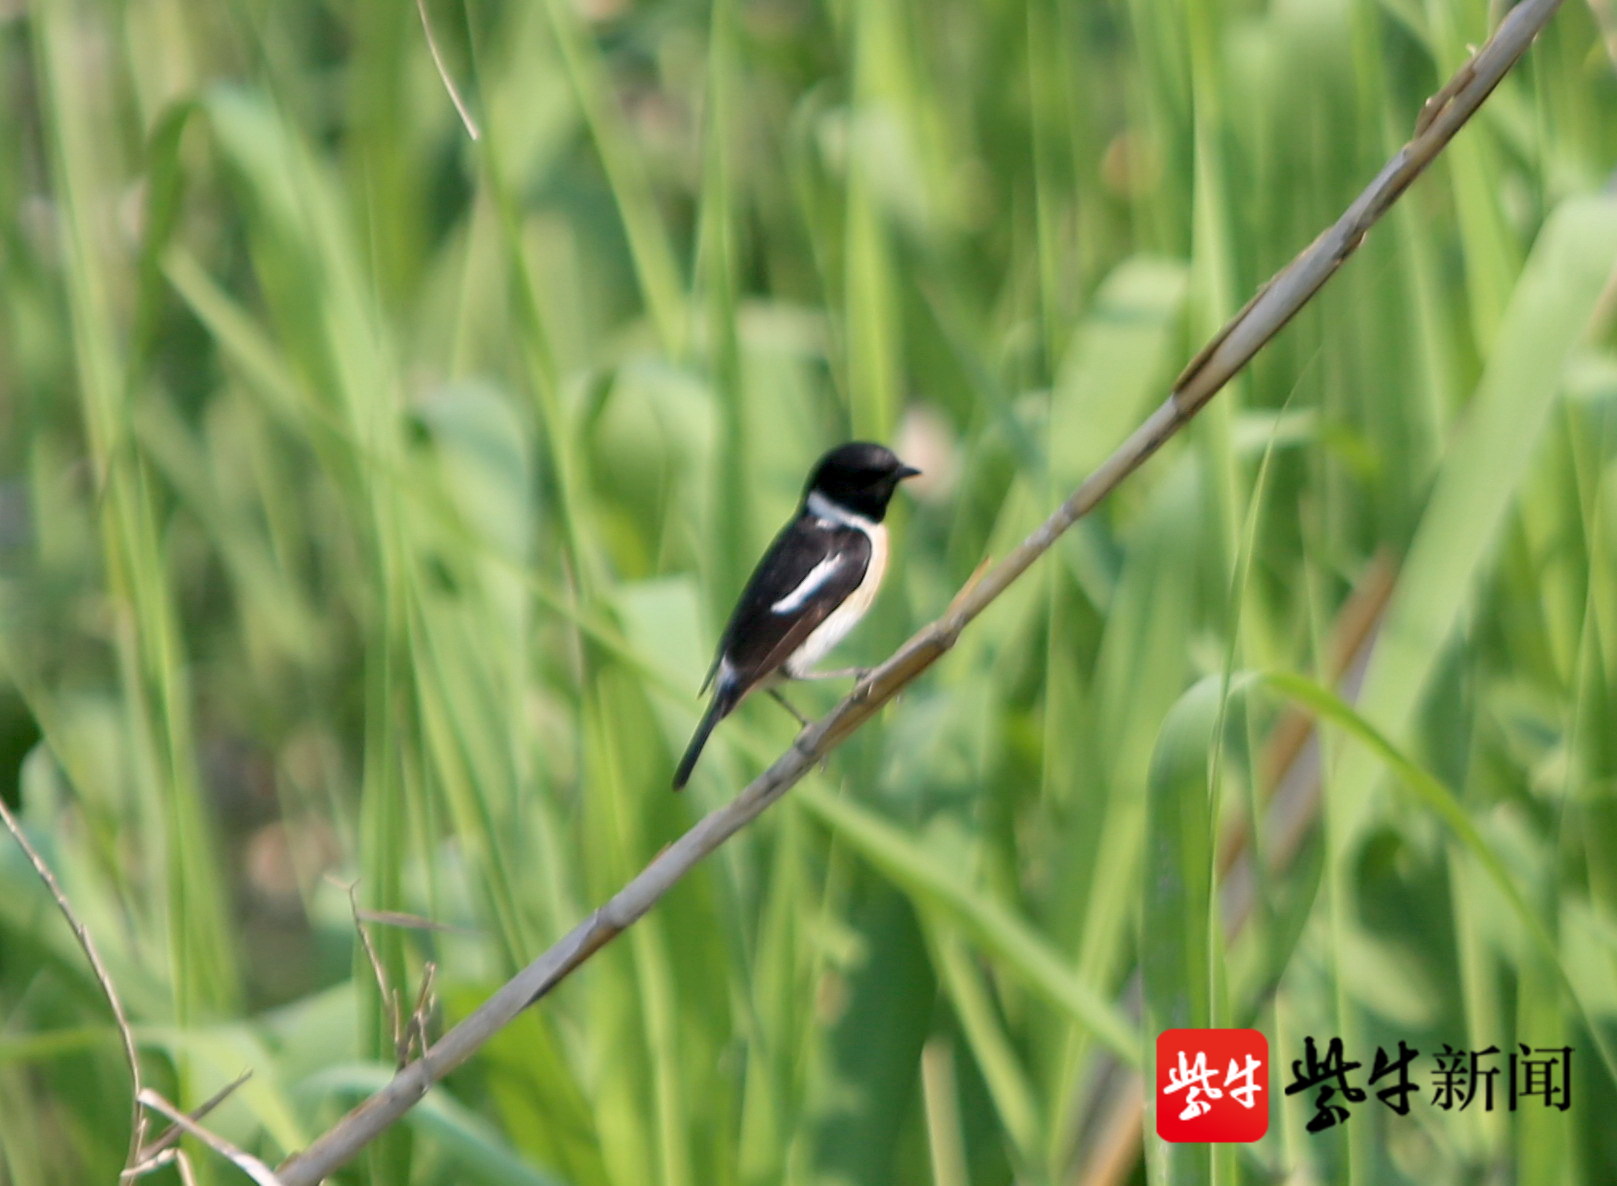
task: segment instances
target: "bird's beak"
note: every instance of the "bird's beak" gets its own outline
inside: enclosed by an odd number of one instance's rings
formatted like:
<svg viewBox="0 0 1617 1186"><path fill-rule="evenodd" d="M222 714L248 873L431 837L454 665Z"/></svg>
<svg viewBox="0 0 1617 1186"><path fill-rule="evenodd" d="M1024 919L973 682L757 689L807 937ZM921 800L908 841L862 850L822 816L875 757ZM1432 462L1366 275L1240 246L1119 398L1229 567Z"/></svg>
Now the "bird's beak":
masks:
<svg viewBox="0 0 1617 1186"><path fill-rule="evenodd" d="M898 470L896 474L897 480L901 481L909 478L921 475L923 471L907 465L902 465Z"/></svg>

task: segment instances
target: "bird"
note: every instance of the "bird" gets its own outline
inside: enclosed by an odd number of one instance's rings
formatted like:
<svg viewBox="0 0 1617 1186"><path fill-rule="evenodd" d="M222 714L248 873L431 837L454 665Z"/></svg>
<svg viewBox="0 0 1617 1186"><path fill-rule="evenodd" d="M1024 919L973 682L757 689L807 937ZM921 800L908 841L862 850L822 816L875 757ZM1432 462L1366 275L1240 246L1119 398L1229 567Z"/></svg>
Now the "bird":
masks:
<svg viewBox="0 0 1617 1186"><path fill-rule="evenodd" d="M813 668L869 610L884 575L888 560L887 507L900 482L921 474L881 444L856 441L834 447L817 461L793 517L777 535L753 571L727 623L701 692L713 687L712 699L675 772L673 789L684 788L712 731L750 692L764 687L803 722L775 687L785 679L835 678L863 674L856 669L818 672Z"/></svg>

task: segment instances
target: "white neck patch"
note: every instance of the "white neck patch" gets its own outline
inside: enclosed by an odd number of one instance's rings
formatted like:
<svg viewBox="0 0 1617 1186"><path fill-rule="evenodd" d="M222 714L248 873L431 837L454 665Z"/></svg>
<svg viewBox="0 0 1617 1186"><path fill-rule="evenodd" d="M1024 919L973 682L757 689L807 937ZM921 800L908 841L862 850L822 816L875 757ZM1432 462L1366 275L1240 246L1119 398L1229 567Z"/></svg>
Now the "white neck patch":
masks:
<svg viewBox="0 0 1617 1186"><path fill-rule="evenodd" d="M805 505L808 512L818 519L841 526L853 528L864 533L868 536L877 525L871 520L835 503L816 490L808 494Z"/></svg>

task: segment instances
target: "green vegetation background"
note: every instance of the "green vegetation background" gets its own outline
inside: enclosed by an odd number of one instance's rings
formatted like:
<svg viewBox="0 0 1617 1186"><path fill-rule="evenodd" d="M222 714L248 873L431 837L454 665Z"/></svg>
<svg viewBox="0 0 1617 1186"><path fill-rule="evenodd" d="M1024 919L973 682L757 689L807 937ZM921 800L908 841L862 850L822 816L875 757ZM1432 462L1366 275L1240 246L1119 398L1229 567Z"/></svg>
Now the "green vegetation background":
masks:
<svg viewBox="0 0 1617 1186"><path fill-rule="evenodd" d="M450 1023L789 743L790 719L762 701L727 721L685 796L666 788L725 609L822 448L849 435L889 440L929 473L895 512L898 561L876 611L840 653L871 662L940 609L986 554L1002 554L1153 405L1200 341L1348 203L1499 12L1474 0L1016 0L555 0L430 6L441 48L485 133L473 144L455 119L410 4L43 0L0 7L0 778L110 963L155 1086L190 1107L246 1068L254 1077L212 1120L221 1134L275 1161L385 1078L393 1051L346 896L454 929L373 928L389 981L410 997L428 959ZM1073 1183L1110 1148L1135 1182L1608 1183L1617 1157L1617 606L1617 26L1604 0L1566 5L1540 44L1313 307L1197 422L963 637L957 650L779 806L453 1079L340 1180L382 1184ZM67 928L9 840L0 844L0 1183L111 1183L125 1154L129 1089L110 1019ZM1165 1024L1257 1025L1275 1053L1271 1134L1240 1148L1108 1144L1106 1122ZM1306 1035L1341 1035L1367 1074L1376 1044L1417 1046L1423 1092L1403 1119L1371 1098L1327 1134L1305 1133L1311 1105L1279 1091ZM1441 1046L1574 1046L1572 1109L1435 1109L1429 1055ZM1298 825L1261 823L1256 904L1237 935L1221 918L1213 853L1269 791L1277 722L1300 703L1324 721ZM1349 711L1332 642L1351 594L1374 584L1378 556L1396 576ZM193 1148L205 1183L236 1173Z"/></svg>

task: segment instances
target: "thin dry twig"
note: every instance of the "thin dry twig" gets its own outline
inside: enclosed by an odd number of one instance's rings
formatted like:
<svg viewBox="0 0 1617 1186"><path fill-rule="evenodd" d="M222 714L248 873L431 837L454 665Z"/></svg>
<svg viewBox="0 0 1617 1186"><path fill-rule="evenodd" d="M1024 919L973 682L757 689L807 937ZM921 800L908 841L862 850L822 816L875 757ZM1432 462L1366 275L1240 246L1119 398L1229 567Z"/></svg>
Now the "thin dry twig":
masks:
<svg viewBox="0 0 1617 1186"><path fill-rule="evenodd" d="M343 884L349 898L354 925L371 968L387 1015L396 1064L400 1068L408 1064L413 1050L418 1049L424 1053L428 1046L428 1026L433 1005L432 988L436 973L436 964L429 960L425 964L416 1002L407 1020L403 1013L403 1001L398 991L390 987L377 950L365 924L371 922L411 929L442 931L464 931L449 924L443 924L415 915L398 912L363 910L357 902L357 883L339 883L331 879L335 884Z"/></svg>
<svg viewBox="0 0 1617 1186"><path fill-rule="evenodd" d="M137 1096L138 1103L167 1117L176 1125L230 1162L261 1186L285 1186L268 1165L205 1128L152 1089L146 1087Z"/></svg>
<svg viewBox="0 0 1617 1186"><path fill-rule="evenodd" d="M400 1005L397 993L389 987L379 954L361 917L361 909L357 901L357 881L346 885L354 926L371 969L384 1007L388 1013L391 1037L396 1051L399 1047L401 1039L399 1012Z"/></svg>
<svg viewBox="0 0 1617 1186"><path fill-rule="evenodd" d="M188 1113L191 1120L199 1122L215 1109L252 1077L252 1071L248 1069ZM185 1130L177 1124L173 1124L139 1152L139 1158L142 1165L150 1163L179 1140Z"/></svg>
<svg viewBox="0 0 1617 1186"><path fill-rule="evenodd" d="M463 100L447 68L432 30L426 7L426 0L417 0L418 14L432 61L443 85L470 139L475 142L481 139L480 129Z"/></svg>
<svg viewBox="0 0 1617 1186"><path fill-rule="evenodd" d="M657 856L618 893L504 985L470 1015L306 1149L279 1167L284 1186L314 1186L402 1116L441 1078L468 1059L499 1030L649 910L690 869L775 802L844 739L951 648L962 630L1027 570L1068 529L1179 431L1317 292L1361 242L1370 228L1421 174L1483 102L1558 8L1561 0L1525 0L1507 14L1493 38L1462 67L1462 83L1442 91L1443 103L1423 112L1420 128L1338 220L1269 282L1186 368L1166 400L1032 534L953 603L946 614L917 633L821 720L803 731L790 748L731 802L707 815Z"/></svg>
<svg viewBox="0 0 1617 1186"><path fill-rule="evenodd" d="M120 1182L129 1181L155 1172L170 1165L174 1165L180 1178L182 1186L197 1186L195 1176L189 1160L183 1150L176 1148L168 1148L158 1152L123 1171L120 1175Z"/></svg>
<svg viewBox="0 0 1617 1186"><path fill-rule="evenodd" d="M51 869L27 838L16 818L0 798L0 821L23 852L65 918L88 962L111 1011L131 1077L132 1097L138 1097L143 1085L135 1040L120 997L92 938L74 910ZM124 1168L130 1169L141 1159L147 1131L147 1118L137 1101L132 1108L130 1141Z"/></svg>
<svg viewBox="0 0 1617 1186"><path fill-rule="evenodd" d="M399 1063L401 1067L409 1062L413 1050L424 1054L430 1045L428 1033L431 1015L435 1002L433 989L437 968L435 961L427 961L424 965L418 996L405 1030L403 1047L399 1052Z"/></svg>
<svg viewBox="0 0 1617 1186"><path fill-rule="evenodd" d="M467 935L474 935L479 933L476 929L437 921L418 915L403 912L359 909L354 913L357 921L410 930Z"/></svg>

